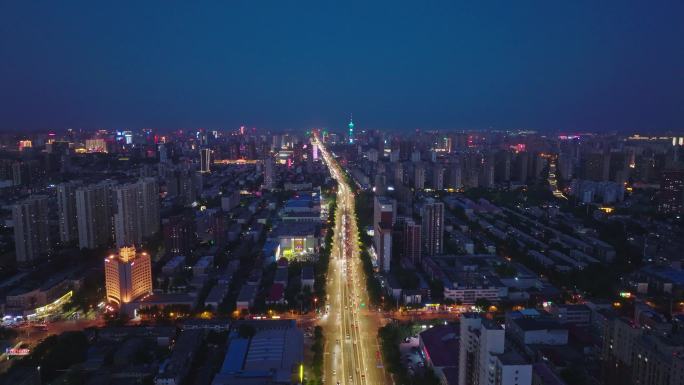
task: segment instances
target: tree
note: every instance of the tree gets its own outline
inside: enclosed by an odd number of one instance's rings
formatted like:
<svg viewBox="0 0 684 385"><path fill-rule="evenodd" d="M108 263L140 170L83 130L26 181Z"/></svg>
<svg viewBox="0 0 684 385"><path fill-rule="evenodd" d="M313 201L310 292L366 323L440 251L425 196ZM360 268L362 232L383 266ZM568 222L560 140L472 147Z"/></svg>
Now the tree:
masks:
<svg viewBox="0 0 684 385"><path fill-rule="evenodd" d="M430 290L431 298L438 301L443 299L444 297L444 285L442 281L440 280L431 280L429 284L430 288ZM453 305L453 300L452 303Z"/></svg>
<svg viewBox="0 0 684 385"><path fill-rule="evenodd" d="M475 302L475 306L482 310L483 311L487 311L491 305L491 303L488 299L484 298L478 298Z"/></svg>
<svg viewBox="0 0 684 385"><path fill-rule="evenodd" d="M505 263L500 263L502 264L498 264L495 268L495 271L498 276L502 278L509 278L514 276L518 272L517 271L514 267L510 265Z"/></svg>

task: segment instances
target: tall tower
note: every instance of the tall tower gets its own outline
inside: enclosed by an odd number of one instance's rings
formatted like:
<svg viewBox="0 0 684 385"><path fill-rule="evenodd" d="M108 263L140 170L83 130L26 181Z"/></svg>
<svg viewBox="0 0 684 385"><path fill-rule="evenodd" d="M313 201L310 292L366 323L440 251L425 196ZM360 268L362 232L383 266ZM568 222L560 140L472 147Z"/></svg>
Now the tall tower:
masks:
<svg viewBox="0 0 684 385"><path fill-rule="evenodd" d="M348 133L349 139L349 144L353 144L354 142L354 130L353 115L351 115L350 118L349 125L348 123L349 135Z"/></svg>
<svg viewBox="0 0 684 385"><path fill-rule="evenodd" d="M48 208L49 197L44 195L35 195L15 204L12 209L12 214L14 225L14 235L16 254L16 259L19 264L26 264L31 263L50 252L51 248L49 237Z"/></svg>

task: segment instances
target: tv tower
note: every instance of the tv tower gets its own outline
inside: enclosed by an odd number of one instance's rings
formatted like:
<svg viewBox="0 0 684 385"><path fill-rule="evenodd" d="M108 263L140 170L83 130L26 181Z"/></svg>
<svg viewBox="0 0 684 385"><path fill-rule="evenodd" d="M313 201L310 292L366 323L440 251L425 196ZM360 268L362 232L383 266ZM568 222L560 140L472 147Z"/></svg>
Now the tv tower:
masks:
<svg viewBox="0 0 684 385"><path fill-rule="evenodd" d="M349 131L349 135L348 133L349 139L349 144L353 144L354 142L354 131L353 114L351 114L350 117L350 121L348 125Z"/></svg>

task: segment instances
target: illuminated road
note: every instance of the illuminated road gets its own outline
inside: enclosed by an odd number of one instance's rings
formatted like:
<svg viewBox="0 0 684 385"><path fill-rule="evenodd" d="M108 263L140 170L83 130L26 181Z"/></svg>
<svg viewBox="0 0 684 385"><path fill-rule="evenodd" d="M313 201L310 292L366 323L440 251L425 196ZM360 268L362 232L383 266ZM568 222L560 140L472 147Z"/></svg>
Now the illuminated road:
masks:
<svg viewBox="0 0 684 385"><path fill-rule="evenodd" d="M550 184L552 191L553 195L557 198L568 199L558 188L557 179L556 159L552 159L550 162L549 167L548 183Z"/></svg>
<svg viewBox="0 0 684 385"><path fill-rule="evenodd" d="M324 377L326 384L365 384L376 385L389 383L381 363L377 335L381 317L380 313L369 310L365 276L361 265L357 225L354 204L354 194L347 183L339 165L319 140L314 138L333 177L338 182L337 207L335 214L335 226L327 288L329 312L321 321L326 341L324 352Z"/></svg>
<svg viewBox="0 0 684 385"><path fill-rule="evenodd" d="M46 329L39 329L29 325L15 329L18 333L17 337L13 340L13 345L20 342L31 350L43 340L51 335L59 335L65 332L72 331L82 331L91 327L103 327L105 324L103 318L99 317L95 319L65 320L50 322ZM0 361L0 373L6 372L17 360L14 359L10 360L4 360Z"/></svg>

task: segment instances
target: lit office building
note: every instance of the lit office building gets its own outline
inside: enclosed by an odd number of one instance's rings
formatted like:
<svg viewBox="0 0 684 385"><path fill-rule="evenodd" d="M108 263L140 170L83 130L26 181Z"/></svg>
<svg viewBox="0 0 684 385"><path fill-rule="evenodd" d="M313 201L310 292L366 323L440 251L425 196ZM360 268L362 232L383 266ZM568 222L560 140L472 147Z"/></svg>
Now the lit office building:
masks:
<svg viewBox="0 0 684 385"><path fill-rule="evenodd" d="M119 251L119 255L111 255L105 259L105 282L107 298L108 302L114 302L120 305L130 302L152 293L152 286L151 263L150 256L146 253L136 253L135 247L122 247Z"/></svg>

